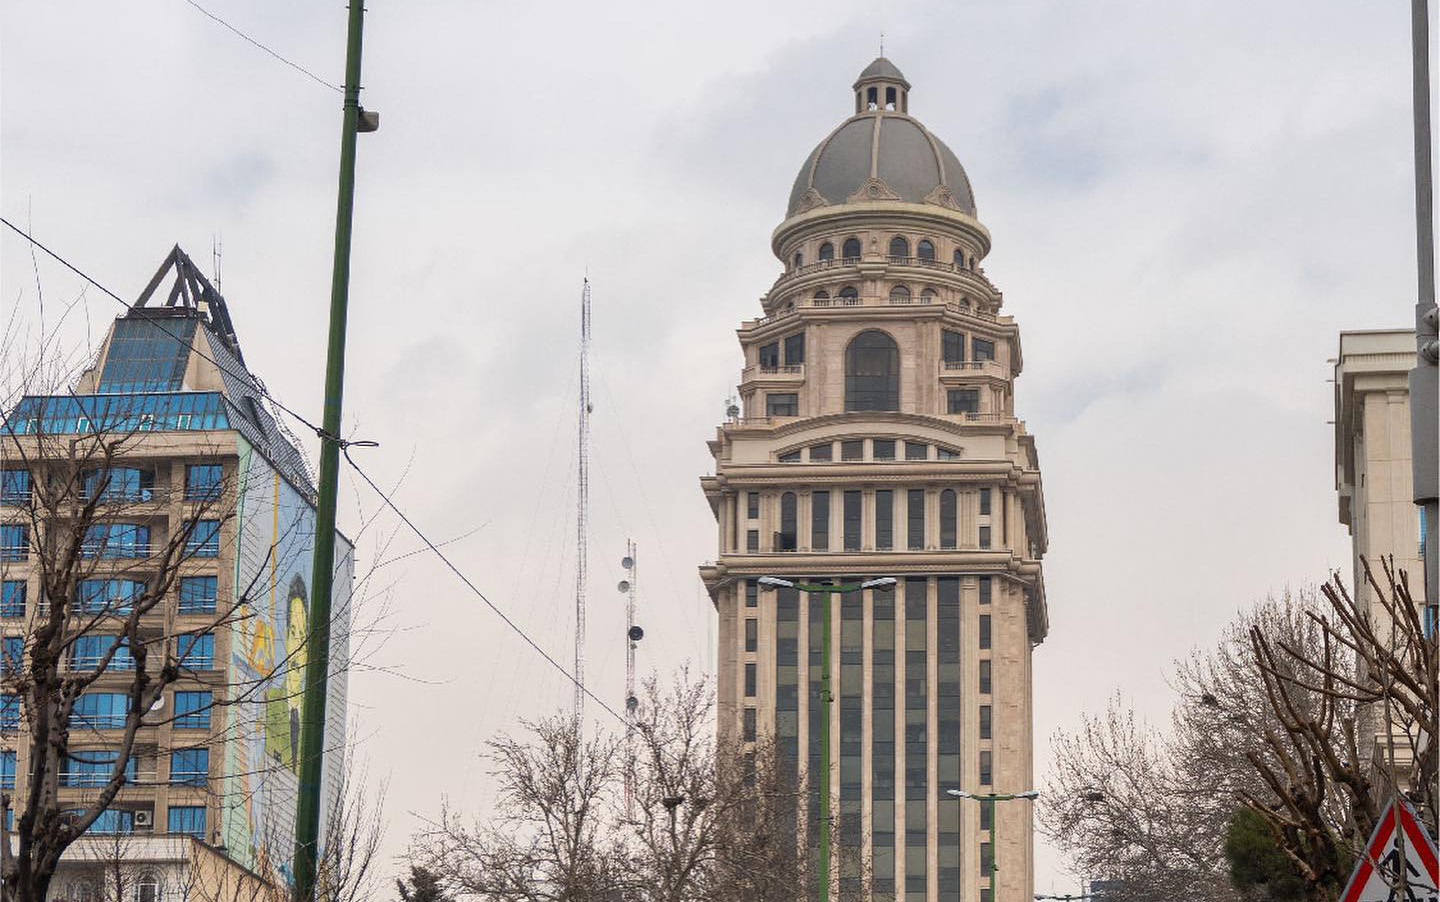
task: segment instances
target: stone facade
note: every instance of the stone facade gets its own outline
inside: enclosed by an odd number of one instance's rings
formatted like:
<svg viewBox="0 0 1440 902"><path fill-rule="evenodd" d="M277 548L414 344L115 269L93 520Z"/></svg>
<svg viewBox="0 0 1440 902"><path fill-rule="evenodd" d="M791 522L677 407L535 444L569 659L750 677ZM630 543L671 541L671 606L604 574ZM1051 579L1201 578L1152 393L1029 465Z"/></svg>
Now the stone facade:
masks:
<svg viewBox="0 0 1440 902"><path fill-rule="evenodd" d="M949 149L908 116L909 82L883 58L866 70L854 86L856 110L808 159L771 246L786 269L762 300L763 317L743 323L737 333L744 356L739 404L710 443L716 474L701 480L718 525L718 559L701 570L719 616L718 688L722 737L744 743L772 739L783 763L801 780L819 766L818 731L830 730L832 809L838 816L837 846L856 848L865 868L832 867L833 888L842 894L923 902L989 899L991 838L999 836L999 900L1017 902L1033 898L1031 802L999 802L997 832L980 802L951 798L945 790L1011 794L1033 788L1031 652L1049 630L1041 562L1048 540L1035 440L1015 416L1013 386L1022 366L1019 327L1001 311L1003 297L979 267L992 241L975 215L969 183ZM760 585L765 575L807 583L893 577L897 586L828 596ZM827 606L833 629L830 718L827 726L819 690L820 636ZM813 779L807 832L813 842L819 804Z"/></svg>

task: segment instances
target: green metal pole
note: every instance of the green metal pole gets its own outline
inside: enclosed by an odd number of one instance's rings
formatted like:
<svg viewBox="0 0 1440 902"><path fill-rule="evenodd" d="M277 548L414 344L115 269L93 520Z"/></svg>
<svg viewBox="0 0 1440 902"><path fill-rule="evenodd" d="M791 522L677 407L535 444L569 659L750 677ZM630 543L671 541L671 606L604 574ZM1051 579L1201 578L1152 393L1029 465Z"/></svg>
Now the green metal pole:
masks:
<svg viewBox="0 0 1440 902"><path fill-rule="evenodd" d="M998 869L998 854L999 850L998 837L998 807L997 800L992 798L986 804L990 805L991 821L991 844L992 848L990 876L991 895L991 902L999 902L997 877Z"/></svg>
<svg viewBox="0 0 1440 902"><path fill-rule="evenodd" d="M349 8L341 149L321 449L307 643L305 653L305 687L303 703L299 790L295 829L296 845L293 866L296 902L313 902L315 891L319 845L322 767L324 748L336 524L336 509L351 244L356 146L360 109L359 101L364 0L351 0Z"/></svg>
<svg viewBox="0 0 1440 902"><path fill-rule="evenodd" d="M832 638L831 591L820 592L822 600L823 620L821 695L824 719L820 737L820 813L819 862L818 873L820 902L828 902L830 883L829 879L831 830L830 825L830 781L831 681L830 649Z"/></svg>

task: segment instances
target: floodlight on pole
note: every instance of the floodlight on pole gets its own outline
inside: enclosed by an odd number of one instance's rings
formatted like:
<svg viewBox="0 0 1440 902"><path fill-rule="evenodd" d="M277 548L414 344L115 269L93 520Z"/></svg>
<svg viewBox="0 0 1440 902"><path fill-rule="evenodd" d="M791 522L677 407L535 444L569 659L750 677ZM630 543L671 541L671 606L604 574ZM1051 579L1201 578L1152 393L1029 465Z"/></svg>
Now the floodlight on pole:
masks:
<svg viewBox="0 0 1440 902"><path fill-rule="evenodd" d="M990 806L990 844L991 848L990 865L990 887L992 900L998 899L998 888L997 883L999 847L997 838L998 822L998 814L995 808L996 802L1020 800L1033 800L1038 798L1040 794L1037 790L1026 790L1016 793L991 793L987 794L975 793L962 789L946 789L947 794L958 799L973 799Z"/></svg>
<svg viewBox="0 0 1440 902"><path fill-rule="evenodd" d="M763 576L756 581L762 585L784 588L796 588L795 584L791 581L771 576Z"/></svg>
<svg viewBox="0 0 1440 902"><path fill-rule="evenodd" d="M861 582L860 589L870 589L894 586L897 584L897 579L893 577L883 577Z"/></svg>

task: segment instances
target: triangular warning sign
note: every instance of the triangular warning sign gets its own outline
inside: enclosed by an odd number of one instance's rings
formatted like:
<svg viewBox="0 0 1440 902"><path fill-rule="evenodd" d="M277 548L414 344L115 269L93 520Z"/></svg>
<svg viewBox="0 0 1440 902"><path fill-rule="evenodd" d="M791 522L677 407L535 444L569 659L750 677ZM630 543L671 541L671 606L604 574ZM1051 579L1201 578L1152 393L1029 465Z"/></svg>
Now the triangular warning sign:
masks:
<svg viewBox="0 0 1440 902"><path fill-rule="evenodd" d="M1440 864L1435 843L1406 801L1391 801L1377 824L1366 846L1365 854L1358 863L1339 902L1440 902ZM1399 886L1400 856L1396 827L1397 819L1403 828L1406 878L1406 888L1402 894Z"/></svg>

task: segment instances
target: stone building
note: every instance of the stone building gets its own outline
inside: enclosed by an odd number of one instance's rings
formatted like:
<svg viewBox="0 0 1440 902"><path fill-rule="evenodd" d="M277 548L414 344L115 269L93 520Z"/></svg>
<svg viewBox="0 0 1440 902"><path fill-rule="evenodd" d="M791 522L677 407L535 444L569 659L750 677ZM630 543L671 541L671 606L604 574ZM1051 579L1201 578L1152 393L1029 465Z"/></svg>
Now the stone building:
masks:
<svg viewBox="0 0 1440 902"><path fill-rule="evenodd" d="M1409 573L1409 584L1417 600L1423 598L1423 561L1420 537L1421 508L1414 504L1408 375L1416 359L1413 329L1342 331L1338 356L1334 362L1334 422L1336 481L1340 522L1348 528L1352 546L1352 574L1350 589L1358 603L1367 606L1381 622L1389 622L1365 579L1360 557L1367 559L1382 587L1386 579L1380 563L1382 556L1393 556L1396 567ZM1390 749L1381 715L1369 710L1375 739L1372 756L1378 770L1383 770ZM1413 759L1406 735L1397 729L1394 768L1403 776Z"/></svg>
<svg viewBox="0 0 1440 902"><path fill-rule="evenodd" d="M865 69L853 86L854 111L804 161L771 246L785 269L762 300L763 314L737 330L744 360L739 387L742 402L710 443L716 471L701 482L718 523L718 559L701 570L717 611L721 734L745 743L772 738L783 766L800 779L819 768L819 731L830 730L832 803L841 851L831 876L842 897L864 893L916 902L1032 898L1032 803L1023 800L986 805L945 792L1012 793L1032 788L1032 650L1048 633L1041 559L1048 545L1043 494L1035 441L1015 415L1013 386L1023 366L1018 328L980 264L992 246L964 171L951 149L910 115L910 82L883 57ZM833 701L827 726L818 676L825 596L760 584L766 575L806 583L894 577L897 586L831 596ZM813 844L819 808L816 781L811 780L807 835ZM992 840L998 837L998 898L989 887Z"/></svg>
<svg viewBox="0 0 1440 902"><path fill-rule="evenodd" d="M298 751L314 534L314 492L302 453L270 408L260 381L247 367L223 299L177 246L135 304L113 322L91 367L57 393L25 395L0 421L0 621L4 655L0 676L0 789L15 797L17 822L27 799L29 704L22 694L32 634L49 619L50 604L42 580L47 559L53 563L75 509L45 504L40 488L71 480L80 487L69 497L97 501L97 515L79 545L83 565L64 620L70 647L61 669L76 680L89 680L69 717L70 751L50 788L61 805L84 811L118 766L117 744L132 713L128 693L136 666L134 642L145 646L149 674L173 664L180 677L142 716L122 788L63 866L55 885L58 898L89 898L95 894L85 850L108 849L121 836L127 848L174 850L192 836L245 868L285 882L289 877L298 776ZM338 537L323 789L326 812L337 802L344 753L349 600L353 554L347 541ZM122 450L102 468L87 453L110 441ZM141 601L172 578L161 602L147 611ZM136 606L135 640L125 638ZM169 846L149 839L177 837Z"/></svg>

